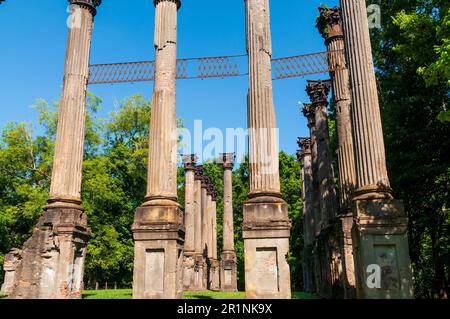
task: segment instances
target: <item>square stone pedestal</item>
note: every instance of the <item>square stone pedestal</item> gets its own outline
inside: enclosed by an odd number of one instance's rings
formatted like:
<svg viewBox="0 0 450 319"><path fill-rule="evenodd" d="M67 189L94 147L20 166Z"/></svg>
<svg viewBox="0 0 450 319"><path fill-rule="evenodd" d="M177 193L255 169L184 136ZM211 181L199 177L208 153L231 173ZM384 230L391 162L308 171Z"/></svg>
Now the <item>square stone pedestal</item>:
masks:
<svg viewBox="0 0 450 319"><path fill-rule="evenodd" d="M206 289L205 282L205 275L206 263L202 254L196 254L195 257L194 279L194 287L193 289L197 291L202 291Z"/></svg>
<svg viewBox="0 0 450 319"><path fill-rule="evenodd" d="M132 227L133 235L135 243L135 252L133 282L133 299L182 299L183 253L184 228L182 223L183 215L178 205L169 205L156 201L149 205L137 209L135 215L135 221Z"/></svg>
<svg viewBox="0 0 450 319"><path fill-rule="evenodd" d="M183 289L184 291L195 290L195 257L193 254L187 255L186 252L183 258Z"/></svg>
<svg viewBox="0 0 450 319"><path fill-rule="evenodd" d="M237 264L236 255L234 251L230 251L228 252L222 252L221 260L220 273L220 283L221 287L220 290L226 292L237 292Z"/></svg>
<svg viewBox="0 0 450 319"><path fill-rule="evenodd" d="M21 251L17 249L12 249L9 253L5 255L3 267L4 273L5 271L4 277L4 281L0 291L2 293L8 295L12 292L12 289L14 285L16 273L16 270L21 261Z"/></svg>
<svg viewBox="0 0 450 319"><path fill-rule="evenodd" d="M344 298L348 299L352 299L356 298L355 275L353 250L352 235L353 219L353 215L351 211L339 215L340 225L340 245L342 260L343 273Z"/></svg>
<svg viewBox="0 0 450 319"><path fill-rule="evenodd" d="M277 197L263 196L249 199L244 205L243 239L244 239L245 278L246 296L249 299L291 299L290 269L287 261L289 249L290 224L286 202Z"/></svg>
<svg viewBox="0 0 450 319"><path fill-rule="evenodd" d="M210 290L215 291L219 291L220 289L220 264L218 260L212 259L211 258L210 267Z"/></svg>
<svg viewBox="0 0 450 319"><path fill-rule="evenodd" d="M353 206L355 219L353 227L353 241L357 287L357 298L372 299L396 299L413 298L413 286L407 234L407 218L404 212L403 202L399 200L377 199L375 200L355 200Z"/></svg>
<svg viewBox="0 0 450 319"><path fill-rule="evenodd" d="M86 254L86 244L90 234L90 230L87 226L87 217L83 210L75 208L59 207L53 207L47 209L41 217L31 237L24 245L21 251L20 261L16 268L15 281L8 298L17 299L78 299L82 297L84 265Z"/></svg>

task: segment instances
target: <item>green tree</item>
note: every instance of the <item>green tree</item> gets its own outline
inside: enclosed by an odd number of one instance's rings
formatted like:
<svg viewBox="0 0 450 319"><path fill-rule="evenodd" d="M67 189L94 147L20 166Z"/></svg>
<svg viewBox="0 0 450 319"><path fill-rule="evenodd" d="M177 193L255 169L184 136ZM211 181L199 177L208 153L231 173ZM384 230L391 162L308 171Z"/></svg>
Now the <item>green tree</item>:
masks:
<svg viewBox="0 0 450 319"><path fill-rule="evenodd" d="M409 234L410 252L414 272L416 296L426 298L440 297L445 298L449 293L449 243L450 205L449 201L450 177L449 171L450 125L440 122L437 118L442 118L448 107L449 95L449 2L440 0L393 0L381 2L383 28L373 30L373 47L378 79L388 164L391 181L397 197L403 199L409 219Z"/></svg>

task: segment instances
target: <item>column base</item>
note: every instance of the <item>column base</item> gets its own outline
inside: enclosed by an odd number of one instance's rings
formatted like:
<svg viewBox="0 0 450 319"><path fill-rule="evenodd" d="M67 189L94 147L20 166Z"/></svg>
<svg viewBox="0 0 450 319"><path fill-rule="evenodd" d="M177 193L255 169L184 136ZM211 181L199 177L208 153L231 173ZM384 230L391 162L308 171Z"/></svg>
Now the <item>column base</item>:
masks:
<svg viewBox="0 0 450 319"><path fill-rule="evenodd" d="M197 291L202 291L206 290L205 281L205 275L206 263L204 258L202 254L196 254L195 257L194 278L194 285L192 289L190 290Z"/></svg>
<svg viewBox="0 0 450 319"><path fill-rule="evenodd" d="M407 299L414 298L413 289L412 274L407 235L407 226L408 220L404 212L403 202L399 200L383 199L375 199L371 200L354 200L353 205L353 212L355 219L352 231L353 237L356 278L356 288L357 298L364 299Z"/></svg>
<svg viewBox="0 0 450 319"><path fill-rule="evenodd" d="M352 235L353 219L353 215L350 210L345 213L339 215L340 223L340 237L341 235L340 243L341 253L342 259L344 295L344 299L352 299L356 298L355 274L354 261L353 250Z"/></svg>
<svg viewBox="0 0 450 319"><path fill-rule="evenodd" d="M82 208L66 207L62 204L59 206L47 207L34 230L32 235L25 243L20 253L19 261L16 270L14 284L9 295L10 299L80 299L83 288L83 275L87 241L90 235L90 230L87 226L87 217Z"/></svg>
<svg viewBox="0 0 450 319"><path fill-rule="evenodd" d="M252 198L244 203L244 211L243 234L245 254L245 275L246 297L249 299L291 299L291 293L290 270L287 260L289 249L289 242L291 223L288 217L288 207L286 202L279 197L271 196L262 196Z"/></svg>
<svg viewBox="0 0 450 319"><path fill-rule="evenodd" d="M12 249L9 253L5 255L3 269L5 271L3 284L2 284L0 292L8 296L12 291L14 284L16 275L16 271L17 267L21 261L21 251L18 249Z"/></svg>
<svg viewBox="0 0 450 319"><path fill-rule="evenodd" d="M195 258L194 254L188 255L185 254L183 258L183 290L186 291L193 290L195 286Z"/></svg>
<svg viewBox="0 0 450 319"><path fill-rule="evenodd" d="M145 204L137 209L135 215L135 221L132 227L133 236L135 243L135 252L133 282L133 299L182 299L182 286L183 247L184 239L183 214L178 204L169 200L155 200Z"/></svg>
<svg viewBox="0 0 450 319"><path fill-rule="evenodd" d="M224 292L238 292L237 285L237 260L236 255L234 251L223 251L221 256L220 277L220 286L221 284L220 290Z"/></svg>
<svg viewBox="0 0 450 319"><path fill-rule="evenodd" d="M211 259L210 262L210 290L215 291L219 291L220 289L220 265L219 261L215 259Z"/></svg>

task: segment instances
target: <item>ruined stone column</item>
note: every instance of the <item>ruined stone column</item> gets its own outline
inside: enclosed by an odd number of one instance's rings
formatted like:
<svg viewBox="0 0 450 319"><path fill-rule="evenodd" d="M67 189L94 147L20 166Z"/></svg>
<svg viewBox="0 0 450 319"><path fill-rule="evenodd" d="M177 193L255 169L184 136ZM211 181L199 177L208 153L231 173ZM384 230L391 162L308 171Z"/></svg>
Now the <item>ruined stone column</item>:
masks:
<svg viewBox="0 0 450 319"><path fill-rule="evenodd" d="M185 236L184 254L183 265L183 290L190 290L194 287L195 277L194 279L195 256L195 215L196 211L195 190L195 171L197 158L195 154L183 156L183 160L185 169L185 226L186 231Z"/></svg>
<svg viewBox="0 0 450 319"><path fill-rule="evenodd" d="M248 199L244 204L244 213L243 232L245 255L245 271L246 297L252 299L275 298L291 299L290 269L287 260L291 224L288 215L288 208L280 193L278 135L273 98L271 65L272 53L270 27L269 0L246 0L246 20L247 48L249 59L249 77L248 110L249 143L250 187Z"/></svg>
<svg viewBox="0 0 450 319"><path fill-rule="evenodd" d="M343 270L343 282L345 289L345 298L355 298L355 281L353 251L351 234L351 230L353 222L353 214L351 210L351 201L355 188L356 180L355 159L353 146L353 142L351 118L351 99L349 75L344 51L345 47L340 8L335 7L331 9L325 8L319 8L320 14L317 26L325 41L327 47L329 64L333 72L330 73L332 84L336 114L336 123L338 139L338 149L337 151L339 172L340 200L339 214L341 237L341 250Z"/></svg>
<svg viewBox="0 0 450 319"><path fill-rule="evenodd" d="M206 219L207 237L206 239L207 255L208 273L207 286L209 290L213 290L214 286L213 279L214 279L215 263L213 252L213 241L214 243L213 236L214 236L213 229L213 203L214 187L212 179L208 176L207 198L206 201L207 202L206 209L207 210Z"/></svg>
<svg viewBox="0 0 450 319"><path fill-rule="evenodd" d="M327 98L331 84L329 81L308 81L307 92L311 100L315 115L315 132L316 138L318 159L317 166L317 181L319 185L319 201L321 220L321 229L318 243L324 250L323 259L321 263L323 267L324 280L323 285L319 286L321 296L327 298L332 296L332 288L335 283L332 276L332 255L329 244L330 240L335 237L334 228L335 220L337 216L336 195L333 180L333 174L329 135L327 108Z"/></svg>
<svg viewBox="0 0 450 319"><path fill-rule="evenodd" d="M314 196L313 173L311 153L311 138L299 138L298 143L300 150L297 155L302 167L302 187L303 209L303 233L304 237L303 264L303 268L304 290L311 293L314 292L314 280L313 275L312 254L314 239L314 217L313 202Z"/></svg>
<svg viewBox="0 0 450 319"><path fill-rule="evenodd" d="M214 189L212 193L211 213L212 221L212 247L211 270L211 290L218 291L220 288L220 264L218 260L217 243L217 191Z"/></svg>
<svg viewBox="0 0 450 319"><path fill-rule="evenodd" d="M21 261L17 268L14 286L10 295L11 298L56 298L60 299L75 298L80 298L83 287L82 276L84 264L86 245L90 232L87 226L87 217L81 205L81 184L84 147L84 137L86 110L86 90L89 74L89 63L93 22L97 7L101 4L101 0L69 0L72 18L69 26L64 73L63 88L58 116L58 120L50 192L48 203L31 238L25 243L22 252Z"/></svg>
<svg viewBox="0 0 450 319"><path fill-rule="evenodd" d="M352 104L352 119L356 174L356 188L353 209L354 218L353 237L357 292L357 298L413 298L413 293L411 269L407 236L407 220L402 202L393 199L387 172L382 126L372 53L366 6L366 0L341 0L345 41L345 45L350 73ZM381 277L381 288L370 289L367 285L367 277L373 273L367 272L368 266L377 268Z"/></svg>
<svg viewBox="0 0 450 319"><path fill-rule="evenodd" d="M224 171L224 192L223 203L224 201L222 222L223 226L223 246L221 258L221 274L220 278L221 288L222 291L232 292L237 291L237 260L234 245L234 233L233 210L233 201L232 172L235 160L235 154L233 153L220 154Z"/></svg>
<svg viewBox="0 0 450 319"><path fill-rule="evenodd" d="M153 0L156 8L155 17L155 33L154 42L156 53L155 78L152 104L152 113L150 126L149 159L147 186L147 194L144 204L136 210L135 219L132 227L135 243L135 255L133 285L133 299L167 299L182 298L182 267L184 230L183 223L183 215L177 200L177 129L176 110L177 38L177 12L181 4L180 0Z"/></svg>
<svg viewBox="0 0 450 319"><path fill-rule="evenodd" d="M202 186L202 248L203 258L205 265L203 277L203 285L207 290L209 287L209 276L210 268L209 257L210 259L209 251L210 229L209 225L210 217L208 189L211 182L210 177L203 175L201 188Z"/></svg>
<svg viewBox="0 0 450 319"><path fill-rule="evenodd" d="M203 285L204 281L203 278L204 274L204 270L206 266L203 256L202 245L202 187L203 169L201 166L197 166L195 170L195 193L194 197L195 205L195 228L194 232L195 236L195 263L194 286L193 290L204 290L205 288Z"/></svg>
<svg viewBox="0 0 450 319"><path fill-rule="evenodd" d="M5 255L4 259L3 270L5 272L4 277L4 281L1 287L0 292L8 296L12 291L14 285L16 274L16 270L21 261L21 251L18 249L12 249L9 253Z"/></svg>
<svg viewBox="0 0 450 319"><path fill-rule="evenodd" d="M318 159L317 168L317 175L320 193L320 207L322 223L322 228L328 226L337 217L336 200L336 195L333 180L332 160L330 147L328 121L327 108L327 98L331 84L329 81L308 81L307 92L311 100L315 115L315 132L316 138Z"/></svg>
<svg viewBox="0 0 450 319"><path fill-rule="evenodd" d="M308 126L310 133L311 162L312 178L312 225L313 227L311 236L314 238L319 235L322 227L322 223L320 211L320 193L317 173L318 171L318 153L317 146L316 127L316 123L315 110L311 104L305 103L302 111L304 115L308 122Z"/></svg>

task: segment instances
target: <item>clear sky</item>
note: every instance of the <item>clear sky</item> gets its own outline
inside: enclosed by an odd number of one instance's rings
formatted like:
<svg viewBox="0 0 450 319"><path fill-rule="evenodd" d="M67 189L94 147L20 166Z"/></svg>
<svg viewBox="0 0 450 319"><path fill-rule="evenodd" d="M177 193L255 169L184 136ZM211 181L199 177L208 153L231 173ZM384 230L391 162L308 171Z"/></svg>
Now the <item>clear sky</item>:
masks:
<svg viewBox="0 0 450 319"><path fill-rule="evenodd" d="M67 0L6 0L0 7L0 129L9 121L36 123L37 113L29 107L38 99L42 98L50 102L58 99L61 91L67 32ZM182 7L179 12L179 34L178 57L182 58L246 54L244 0L182 0ZM104 63L149 60L154 60L153 36L154 14L153 0L104 0L96 17L92 44L91 63ZM177 84L177 116L183 119L186 127L192 129L195 120L203 120L203 127L215 127L220 129L241 127L247 128L246 95L248 87L248 77L239 78L196 80L179 80ZM338 0L271 0L271 26L274 58L325 51L324 43L315 26L315 19L318 13L317 8L324 3L330 6L338 4ZM305 89L307 79L328 78L327 74L317 76L274 81L274 99L280 133L280 149L293 154L297 150L296 137L308 135L306 121L299 111L298 103L308 101ZM153 82L131 84L93 85L89 89L104 100L104 106L100 115L106 117L124 97L140 92L150 100L152 92Z"/></svg>

